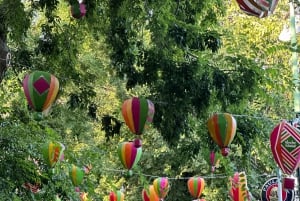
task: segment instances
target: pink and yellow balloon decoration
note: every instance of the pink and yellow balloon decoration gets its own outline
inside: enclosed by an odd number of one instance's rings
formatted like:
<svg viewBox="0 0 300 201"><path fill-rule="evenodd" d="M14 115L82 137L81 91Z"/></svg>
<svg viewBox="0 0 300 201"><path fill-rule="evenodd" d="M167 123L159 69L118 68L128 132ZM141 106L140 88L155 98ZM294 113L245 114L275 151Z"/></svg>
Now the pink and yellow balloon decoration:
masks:
<svg viewBox="0 0 300 201"><path fill-rule="evenodd" d="M236 172L233 177L234 178L230 178L230 181L231 187L229 191L229 195L232 201L250 201L251 199L248 190L247 184L247 180L245 172Z"/></svg>
<svg viewBox="0 0 300 201"><path fill-rule="evenodd" d="M160 199L163 200L167 195L169 191L169 187L170 189L168 178L164 177L158 177L160 178L156 178L153 182L153 184L154 190Z"/></svg>

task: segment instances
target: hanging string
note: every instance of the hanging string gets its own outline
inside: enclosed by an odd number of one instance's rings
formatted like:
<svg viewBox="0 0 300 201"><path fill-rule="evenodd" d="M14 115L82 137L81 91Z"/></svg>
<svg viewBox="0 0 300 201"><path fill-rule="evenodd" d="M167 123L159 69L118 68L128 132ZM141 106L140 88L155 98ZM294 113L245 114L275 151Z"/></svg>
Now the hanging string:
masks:
<svg viewBox="0 0 300 201"><path fill-rule="evenodd" d="M205 179L213 179L228 178L229 176L225 174L211 174L209 175L197 175L197 177L201 177ZM127 170L123 170L110 168L103 168L102 171L111 172L117 172L121 174L126 174ZM133 173L133 175L141 175L145 177L157 178L162 177L162 176L146 174L142 173ZM187 180L192 177L169 177L165 176L170 180ZM266 173L262 173L264 174L257 175L257 178L262 177L271 177L275 175L270 175Z"/></svg>

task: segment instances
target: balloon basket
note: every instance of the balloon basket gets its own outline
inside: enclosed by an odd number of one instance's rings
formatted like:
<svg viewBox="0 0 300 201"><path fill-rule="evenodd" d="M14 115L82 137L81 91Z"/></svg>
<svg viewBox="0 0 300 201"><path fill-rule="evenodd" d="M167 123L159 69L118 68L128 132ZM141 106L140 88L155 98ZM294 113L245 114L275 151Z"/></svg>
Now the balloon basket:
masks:
<svg viewBox="0 0 300 201"><path fill-rule="evenodd" d="M222 156L227 157L225 156L229 156L228 155L230 151L231 150L227 147L223 147L221 150L221 152Z"/></svg>
<svg viewBox="0 0 300 201"><path fill-rule="evenodd" d="M283 181L283 187L288 190L294 190L295 184L295 179L293 178L284 178Z"/></svg>
<svg viewBox="0 0 300 201"><path fill-rule="evenodd" d="M136 138L136 140L135 138L133 142L135 147L138 148L142 147L142 140L140 138Z"/></svg>

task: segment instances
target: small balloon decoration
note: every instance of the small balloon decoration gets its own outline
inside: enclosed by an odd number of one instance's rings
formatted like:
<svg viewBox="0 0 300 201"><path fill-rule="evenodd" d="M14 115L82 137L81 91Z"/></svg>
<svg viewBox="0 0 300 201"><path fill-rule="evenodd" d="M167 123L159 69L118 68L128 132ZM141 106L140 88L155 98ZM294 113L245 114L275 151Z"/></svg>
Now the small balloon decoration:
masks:
<svg viewBox="0 0 300 201"><path fill-rule="evenodd" d="M236 172L233 177L234 178L230 178L231 182L230 181L231 187L229 193L229 195L232 201L251 201L250 196L248 191L246 175L245 172Z"/></svg>
<svg viewBox="0 0 300 201"><path fill-rule="evenodd" d="M156 178L153 182L153 186L156 193L161 200L162 200L167 196L169 189L169 185L168 178L164 177L158 177L160 178Z"/></svg>
<svg viewBox="0 0 300 201"><path fill-rule="evenodd" d="M33 73L27 74L23 80L23 89L28 103L31 108L38 112L42 112L48 109L51 105L55 99L57 95L59 87L59 83L57 78L53 75L49 73L41 71L34 71Z"/></svg>
<svg viewBox="0 0 300 201"><path fill-rule="evenodd" d="M63 153L65 149L65 147L62 143L58 142L49 142L43 145L42 150L43 156L45 161L51 168L54 167L59 160L63 160L62 159L64 155Z"/></svg>
<svg viewBox="0 0 300 201"><path fill-rule="evenodd" d="M80 194L80 201L88 201L88 193L82 192Z"/></svg>
<svg viewBox="0 0 300 201"><path fill-rule="evenodd" d="M272 153L275 160L282 172L288 175L292 175L299 166L300 164L300 130L293 126L285 120L279 123L273 130L270 135L270 141ZM294 178L285 178L283 183L285 188L290 189L294 188Z"/></svg>
<svg viewBox="0 0 300 201"><path fill-rule="evenodd" d="M86 15L87 9L86 11L86 6L83 2L79 2L79 1L77 2L72 4L70 8L72 17L77 18L75 19L79 19Z"/></svg>
<svg viewBox="0 0 300 201"><path fill-rule="evenodd" d="M110 201L123 201L124 199L124 193L119 190L115 192L110 192L110 193L109 197Z"/></svg>
<svg viewBox="0 0 300 201"><path fill-rule="evenodd" d="M266 17L272 14L277 6L278 0L236 0L239 6L242 11L249 15L254 16L261 18Z"/></svg>
<svg viewBox="0 0 300 201"><path fill-rule="evenodd" d="M142 197L143 201L159 201L159 198L154 189L154 186L153 185L149 185L151 186L147 186L149 187L145 189L145 187L142 192Z"/></svg>
<svg viewBox="0 0 300 201"><path fill-rule="evenodd" d="M122 107L122 114L125 122L128 127L133 134L139 135L143 134L145 128L152 122L155 110L154 105L150 100L143 98L134 97L124 101Z"/></svg>
<svg viewBox="0 0 300 201"><path fill-rule="evenodd" d="M134 168L139 161L141 157L142 153L142 148L140 147L136 147L134 143L135 142L122 142L124 143L120 143L118 147L118 154L122 164L128 171L129 176L131 176L132 172L131 169Z"/></svg>
<svg viewBox="0 0 300 201"><path fill-rule="evenodd" d="M39 191L40 193L40 185L38 184L32 184L28 182L26 182L21 186L24 188L28 190L34 194L38 193Z"/></svg>
<svg viewBox="0 0 300 201"><path fill-rule="evenodd" d="M219 161L221 160L217 159L216 155L214 151L213 150L210 154L210 158L211 172L214 173L217 166L218 168L219 165Z"/></svg>
<svg viewBox="0 0 300 201"><path fill-rule="evenodd" d="M203 178L199 177L192 177L188 180L187 184L189 192L193 198L198 199L199 199L203 191L205 186L205 182Z"/></svg>
<svg viewBox="0 0 300 201"><path fill-rule="evenodd" d="M85 174L83 169L78 167L74 165L72 165L69 172L70 177L73 184L73 185L77 187L78 186L83 182L84 176Z"/></svg>
<svg viewBox="0 0 300 201"><path fill-rule="evenodd" d="M221 152L223 156L227 156L229 152L229 148L228 147L231 143L236 133L236 121L234 117L231 114L227 113L222 113L220 114L215 114L210 117L207 122L208 130L210 134L210 135L216 144L221 148Z"/></svg>

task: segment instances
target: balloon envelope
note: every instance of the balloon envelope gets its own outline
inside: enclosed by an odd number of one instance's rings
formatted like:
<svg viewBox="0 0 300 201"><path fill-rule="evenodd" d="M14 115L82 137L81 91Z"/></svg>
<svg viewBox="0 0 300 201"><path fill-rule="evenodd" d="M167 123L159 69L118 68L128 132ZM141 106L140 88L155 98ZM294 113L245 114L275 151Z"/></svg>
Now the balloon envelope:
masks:
<svg viewBox="0 0 300 201"><path fill-rule="evenodd" d="M51 105L55 99L57 95L59 87L59 83L56 77L53 75L49 73L41 71L35 71L30 74L27 74L23 80L23 89L28 103L31 108L38 112L41 112L48 109Z"/></svg>
<svg viewBox="0 0 300 201"><path fill-rule="evenodd" d="M208 130L210 134L210 135L216 144L222 149L222 155L225 156L229 153L223 152L223 151L226 150L233 140L236 133L236 121L234 117L231 114L227 113L223 113L221 114L215 114L210 117L207 122Z"/></svg>
<svg viewBox="0 0 300 201"><path fill-rule="evenodd" d="M268 16L273 13L277 5L278 1L279 0L236 0L239 6L242 11L249 15L258 17L262 18Z"/></svg>
<svg viewBox="0 0 300 201"><path fill-rule="evenodd" d="M245 172L239 172L241 173L236 172L231 180L231 186L229 194L232 201L246 201L250 200L248 191L246 175Z"/></svg>
<svg viewBox="0 0 300 201"><path fill-rule="evenodd" d="M84 175L84 171L83 169L78 167L74 165L72 165L72 166L69 173L70 175L71 180L74 186L78 186L82 183L85 173Z"/></svg>
<svg viewBox="0 0 300 201"><path fill-rule="evenodd" d="M125 100L122 106L122 114L125 122L128 127L132 133L139 135L141 135L146 127L152 122L155 110L154 105L151 101L144 98L140 98L134 97L133 98Z"/></svg>
<svg viewBox="0 0 300 201"><path fill-rule="evenodd" d="M130 170L137 164L141 157L142 153L142 147L138 147L138 149L135 145L134 142L124 142L119 144L118 149L119 159L120 157L121 162L126 169Z"/></svg>
<svg viewBox="0 0 300 201"><path fill-rule="evenodd" d="M150 185L147 189L143 189L142 193L142 197L143 201L159 201L159 198L154 189L153 185Z"/></svg>
<svg viewBox="0 0 300 201"><path fill-rule="evenodd" d="M124 199L124 195L121 191L117 191L115 192L110 192L110 193L109 197L110 201L123 201Z"/></svg>
<svg viewBox="0 0 300 201"><path fill-rule="evenodd" d="M55 166L55 165L63 156L63 152L65 148L64 145L58 142L48 142L42 147L42 151L44 159L46 162L51 168Z"/></svg>
<svg viewBox="0 0 300 201"><path fill-rule="evenodd" d="M164 198L167 196L169 189L169 185L168 178L164 177L158 177L160 178L156 178L153 182L153 186L155 191L159 198L163 199Z"/></svg>
<svg viewBox="0 0 300 201"><path fill-rule="evenodd" d="M273 130L271 133L270 137L270 141L272 153L275 160L278 165L282 171L283 172L290 175L295 171L300 164L300 130L290 124L286 121L283 121L277 125Z"/></svg>
<svg viewBox="0 0 300 201"><path fill-rule="evenodd" d="M201 195L204 189L205 183L203 178L199 177L192 177L188 180L187 184L189 192L193 198L194 198L198 199Z"/></svg>

